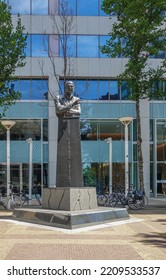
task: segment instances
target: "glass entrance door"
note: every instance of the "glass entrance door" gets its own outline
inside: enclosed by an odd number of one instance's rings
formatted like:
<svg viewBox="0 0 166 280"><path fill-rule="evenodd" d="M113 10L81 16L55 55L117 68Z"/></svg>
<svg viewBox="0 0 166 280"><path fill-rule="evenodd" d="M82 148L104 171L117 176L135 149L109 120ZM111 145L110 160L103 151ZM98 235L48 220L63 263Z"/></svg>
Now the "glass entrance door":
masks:
<svg viewBox="0 0 166 280"><path fill-rule="evenodd" d="M156 145L156 149L157 157L156 155L157 161L157 195L165 195L166 193L166 120L157 120L157 124L156 122L157 127L156 131L157 133L156 137L157 141Z"/></svg>

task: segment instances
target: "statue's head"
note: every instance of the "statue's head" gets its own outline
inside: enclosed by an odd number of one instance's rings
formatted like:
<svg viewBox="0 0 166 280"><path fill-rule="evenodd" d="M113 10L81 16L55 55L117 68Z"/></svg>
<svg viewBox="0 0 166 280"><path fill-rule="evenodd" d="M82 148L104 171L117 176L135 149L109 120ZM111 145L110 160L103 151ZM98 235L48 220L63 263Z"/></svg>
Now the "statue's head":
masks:
<svg viewBox="0 0 166 280"><path fill-rule="evenodd" d="M65 94L67 97L71 97L72 93L74 89L74 83L71 81L67 81L65 84Z"/></svg>

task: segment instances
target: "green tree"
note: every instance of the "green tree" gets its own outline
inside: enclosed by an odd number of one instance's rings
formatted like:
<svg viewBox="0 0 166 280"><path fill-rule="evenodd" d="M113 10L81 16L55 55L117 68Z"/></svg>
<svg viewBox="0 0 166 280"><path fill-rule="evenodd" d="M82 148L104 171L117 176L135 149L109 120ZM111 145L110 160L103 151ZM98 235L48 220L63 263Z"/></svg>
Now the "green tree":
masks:
<svg viewBox="0 0 166 280"><path fill-rule="evenodd" d="M130 98L136 101L137 134L137 149L138 171L139 186L142 190L144 187L143 160L142 149L141 123L140 116L140 98L151 98L155 96L157 99L163 93L157 85L159 80L163 79L163 75L166 71L166 59L159 59L156 67L150 66L150 61L153 56L159 56L163 51L164 57L166 53L166 30L164 26L166 6L166 1L164 0L103 0L102 4L102 8L106 14L108 14L111 19L112 15L117 17L116 21L113 25L111 32L109 33L110 37L105 46L101 47L102 52L107 54L110 57L114 57L121 56L127 58L127 62L123 73L121 73L118 77L120 81L125 80L129 89L131 94Z"/></svg>
<svg viewBox="0 0 166 280"><path fill-rule="evenodd" d="M21 20L19 14L18 16L17 23L15 29L12 23L12 18L9 6L4 2L0 0L0 107L2 107L2 114L0 114L1 118L5 111L10 105L14 104L14 101L20 96L19 92L15 91L14 86L11 82L17 77L14 77L15 71L17 67L23 67L25 64L24 60L25 58L25 54L24 50L26 46L26 36L23 35L24 28L21 24Z"/></svg>

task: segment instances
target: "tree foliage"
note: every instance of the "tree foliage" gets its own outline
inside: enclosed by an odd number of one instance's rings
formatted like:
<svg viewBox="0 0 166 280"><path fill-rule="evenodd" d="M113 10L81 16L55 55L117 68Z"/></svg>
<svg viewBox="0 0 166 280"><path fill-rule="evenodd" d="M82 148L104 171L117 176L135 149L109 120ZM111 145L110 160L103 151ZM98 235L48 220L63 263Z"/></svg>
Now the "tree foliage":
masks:
<svg viewBox="0 0 166 280"><path fill-rule="evenodd" d="M111 36L106 45L102 48L102 52L107 54L112 57L121 56L129 59L127 63L126 62L125 70L119 78L124 79L128 82L128 86L131 90L131 98L135 100L138 98L152 97L153 91L152 89L157 89L155 85L157 81L161 79L166 70L166 59L162 60L155 69L150 66L149 59L154 56L158 57L161 52L166 52L166 30L164 27L164 13L166 10L166 0L160 0L103 0L102 5L102 9L111 17L113 14L117 16L117 20L113 27L112 31L108 34ZM160 90L157 94L161 94Z"/></svg>
<svg viewBox="0 0 166 280"><path fill-rule="evenodd" d="M19 97L19 92L15 91L13 84L11 83L16 77L14 78L15 71L17 67L23 67L25 64L24 60L25 58L25 54L24 50L26 46L26 36L23 35L24 28L21 24L21 20L19 14L18 17L17 24L15 29L12 22L12 18L10 10L10 7L6 5L3 1L0 1L0 107L2 107L3 115L8 106L13 104L15 100Z"/></svg>
<svg viewBox="0 0 166 280"><path fill-rule="evenodd" d="M119 80L125 80L129 89L131 94L130 98L136 101L137 134L137 149L138 171L139 179L138 184L142 190L144 186L142 144L140 110L140 99L145 98L160 97L160 95L165 94L162 88L158 87L159 81L163 79L164 74L166 71L166 28L165 30L166 1L164 0L103 0L102 5L104 12L110 16L110 19L113 15L117 17L117 19L113 24L111 32L109 33L110 37L105 46L101 47L102 52L106 54L110 57L123 57L127 59L124 72L119 75ZM163 59L158 59L154 68L154 63L151 63L151 58L155 57L159 58L162 53L163 55Z"/></svg>

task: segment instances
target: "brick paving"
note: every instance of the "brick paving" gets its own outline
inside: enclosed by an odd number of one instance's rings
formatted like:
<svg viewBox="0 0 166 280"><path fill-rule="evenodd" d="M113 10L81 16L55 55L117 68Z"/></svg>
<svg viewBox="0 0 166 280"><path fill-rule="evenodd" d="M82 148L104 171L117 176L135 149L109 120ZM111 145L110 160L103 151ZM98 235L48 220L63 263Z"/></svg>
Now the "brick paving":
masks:
<svg viewBox="0 0 166 280"><path fill-rule="evenodd" d="M130 260L166 260L166 199L150 199L150 203L147 209L137 211L129 210L131 221L129 222L115 223L108 224L105 226L93 227L90 229L67 231L67 230L51 228L24 223L16 222L10 220L11 212L0 209L0 260L71 260Z"/></svg>

